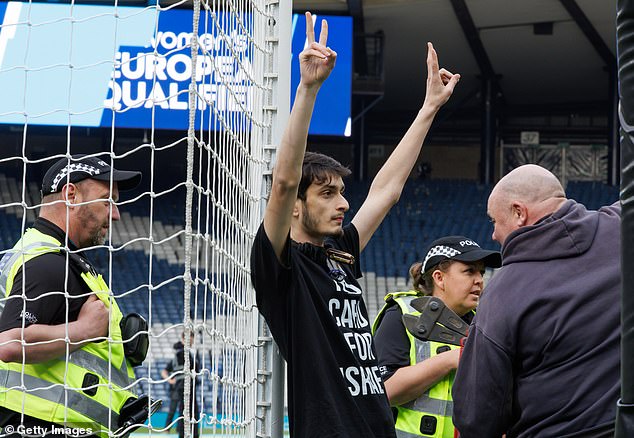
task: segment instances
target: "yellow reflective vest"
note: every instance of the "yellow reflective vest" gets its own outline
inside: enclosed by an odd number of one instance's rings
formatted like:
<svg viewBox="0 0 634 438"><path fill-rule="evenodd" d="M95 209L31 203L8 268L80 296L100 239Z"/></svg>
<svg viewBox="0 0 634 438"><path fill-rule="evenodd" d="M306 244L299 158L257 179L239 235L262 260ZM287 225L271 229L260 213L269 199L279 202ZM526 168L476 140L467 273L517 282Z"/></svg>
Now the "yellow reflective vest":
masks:
<svg viewBox="0 0 634 438"><path fill-rule="evenodd" d="M0 362L0 405L15 412L22 412L26 415L67 427L90 429L106 438L108 430L117 430L121 408L128 399L137 395L131 391L135 378L133 369L125 358L120 325L123 316L101 275L90 270L81 274L82 279L110 311L108 341L90 343L71 353L45 362L30 364ZM16 273L25 263L40 255L51 252L58 252L64 248L58 240L31 227L0 262L0 287L5 297L9 296Z"/></svg>
<svg viewBox="0 0 634 438"><path fill-rule="evenodd" d="M416 399L397 407L397 417L395 425L397 438L416 437L454 438L454 427L452 422L453 404L451 393L455 372L451 372L433 386L428 389ZM431 341L421 341L411 335L405 328L410 344L410 365L414 365L450 349L458 349L458 346ZM424 295L420 292L413 291L389 293L385 298L386 303L377 316L373 324L372 333L375 333L382 320L384 313L394 302L398 304L403 314L420 315L420 313L409 305L412 300Z"/></svg>

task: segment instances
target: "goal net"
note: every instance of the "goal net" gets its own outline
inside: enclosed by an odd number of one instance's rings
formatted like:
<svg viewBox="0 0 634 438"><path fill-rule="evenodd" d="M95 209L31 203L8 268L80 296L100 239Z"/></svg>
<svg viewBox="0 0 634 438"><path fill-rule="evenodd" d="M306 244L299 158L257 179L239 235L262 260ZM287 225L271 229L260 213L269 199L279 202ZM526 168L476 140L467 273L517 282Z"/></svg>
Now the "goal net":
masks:
<svg viewBox="0 0 634 438"><path fill-rule="evenodd" d="M79 253L91 261L124 315L137 312L148 321L149 348L147 356L123 390L150 397L144 407L153 407L151 400L163 400L160 410L134 433L151 434L185 427L185 436L203 434L253 437L259 434L258 389L267 374L258 364L258 314L249 275L250 244L261 219L263 185L272 135L273 83L276 79L275 44L277 3L266 0L203 1L152 4L140 7L126 6L121 2L105 5L0 2L0 87L0 242L0 269L24 256L20 269L28 265L28 249L13 246L37 218L42 203L40 192L43 175L58 159L73 165L76 154L88 154L118 169L142 171L142 183L133 190L121 192L119 199L106 200L111 211L119 210L120 220L111 214L105 243L74 249L67 240L61 244L69 254ZM77 426L77 409L72 394L90 397L85 385L72 384L72 344L64 336L66 371L55 382L27 363L27 330L30 324L28 309L37 307L37 299L20 290L14 297L1 276L0 308L7 309L12 298L20 301L22 308L18 339L0 338L0 351L18 343L23 359L10 364L0 361L0 401L22 396L21 414L47 420L54 414L36 412L27 407L51 393L63 394L55 401L69 424ZM113 402L113 354L109 355L109 371L92 385L98 395L95 401L108 409L108 428L101 427L103 437L121 432ZM47 297L58 295L62 303L62 324L74 321L68 299L76 292L68 288L72 274L71 256L67 256L64 275L66 288L43 294ZM116 349L111 327L105 340ZM19 368L17 382L4 378ZM182 364L177 363L177 349L183 349ZM4 424L0 436L11 432ZM24 275L22 286L33 280ZM47 385L32 385L38 378Z"/></svg>

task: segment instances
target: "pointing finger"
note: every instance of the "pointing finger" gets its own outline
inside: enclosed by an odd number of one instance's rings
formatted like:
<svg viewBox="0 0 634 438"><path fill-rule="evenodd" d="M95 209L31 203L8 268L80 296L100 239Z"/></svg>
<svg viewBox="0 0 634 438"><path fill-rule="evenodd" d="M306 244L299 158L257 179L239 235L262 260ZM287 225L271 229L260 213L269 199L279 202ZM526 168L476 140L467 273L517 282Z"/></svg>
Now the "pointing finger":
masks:
<svg viewBox="0 0 634 438"><path fill-rule="evenodd" d="M328 32L328 24L327 22L324 18L321 23L321 27L320 34L319 43L324 46L327 46Z"/></svg>
<svg viewBox="0 0 634 438"><path fill-rule="evenodd" d="M427 42L428 50L427 59L428 75L435 76L439 75L439 70L438 59L437 54L431 42Z"/></svg>
<svg viewBox="0 0 634 438"><path fill-rule="evenodd" d="M306 20L306 36L308 44L315 42L315 37L313 23L312 16L310 12L306 12L305 14Z"/></svg>

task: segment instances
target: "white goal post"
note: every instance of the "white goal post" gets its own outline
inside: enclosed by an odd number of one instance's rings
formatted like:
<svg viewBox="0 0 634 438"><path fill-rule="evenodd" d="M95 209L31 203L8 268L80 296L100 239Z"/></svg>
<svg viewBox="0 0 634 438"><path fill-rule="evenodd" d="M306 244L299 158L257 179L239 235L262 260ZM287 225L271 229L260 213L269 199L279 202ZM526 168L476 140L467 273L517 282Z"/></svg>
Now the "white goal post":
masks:
<svg viewBox="0 0 634 438"><path fill-rule="evenodd" d="M192 1L129 6L117 1L111 4L0 2L0 85L5 103L0 108L0 259L25 252L13 246L36 219L42 203L40 192L43 173L59 159L76 162L76 153L97 158L118 169L142 171L142 185L106 202L121 213L120 222L110 218L106 243L76 250L62 243L68 253L79 252L89 259L110 289L110 301L116 301L124 314L136 312L148 321L149 352L125 390L163 400L162 408L134 433L145 435L164 432L183 424L186 438L201 433L222 436L265 437L281 433L283 407L280 361L273 362L275 349L258 314L249 271L250 246L261 220L274 152L289 113L291 3L274 0ZM0 382L0 399L20 393L28 401L44 387L28 385L23 371L19 385ZM171 404L170 380L184 382L176 417L166 418ZM85 390L65 377L50 385L67 395ZM180 369L173 364L179 339L184 339L184 364ZM110 427L101 428L102 436L114 436L119 426L112 422L113 405L109 405ZM97 391L112 391L111 375L95 384ZM68 301L74 290L49 291ZM23 295L17 297L26 310L35 299ZM74 406L63 406L67 420L72 417ZM0 295L0 308L4 308L10 297ZM21 330L27 330L26 311ZM111 333L104 340L115 345ZM68 363L71 345L66 338ZM12 343L0 341L0 350ZM68 261L64 277L71 275ZM11 432L5 427L0 436Z"/></svg>

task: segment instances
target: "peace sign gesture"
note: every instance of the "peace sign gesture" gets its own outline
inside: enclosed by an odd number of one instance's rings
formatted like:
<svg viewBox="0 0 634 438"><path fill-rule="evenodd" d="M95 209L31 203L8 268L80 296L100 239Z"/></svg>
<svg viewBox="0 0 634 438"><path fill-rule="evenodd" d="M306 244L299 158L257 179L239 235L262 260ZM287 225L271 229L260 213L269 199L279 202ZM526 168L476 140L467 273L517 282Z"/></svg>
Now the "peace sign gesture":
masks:
<svg viewBox="0 0 634 438"><path fill-rule="evenodd" d="M315 36L312 16L310 12L306 12L306 29L307 47L299 54L301 78L301 84L309 88L318 87L325 81L334 67L337 55L336 52L326 46L328 35L328 25L326 20L322 20L319 42L315 42Z"/></svg>

